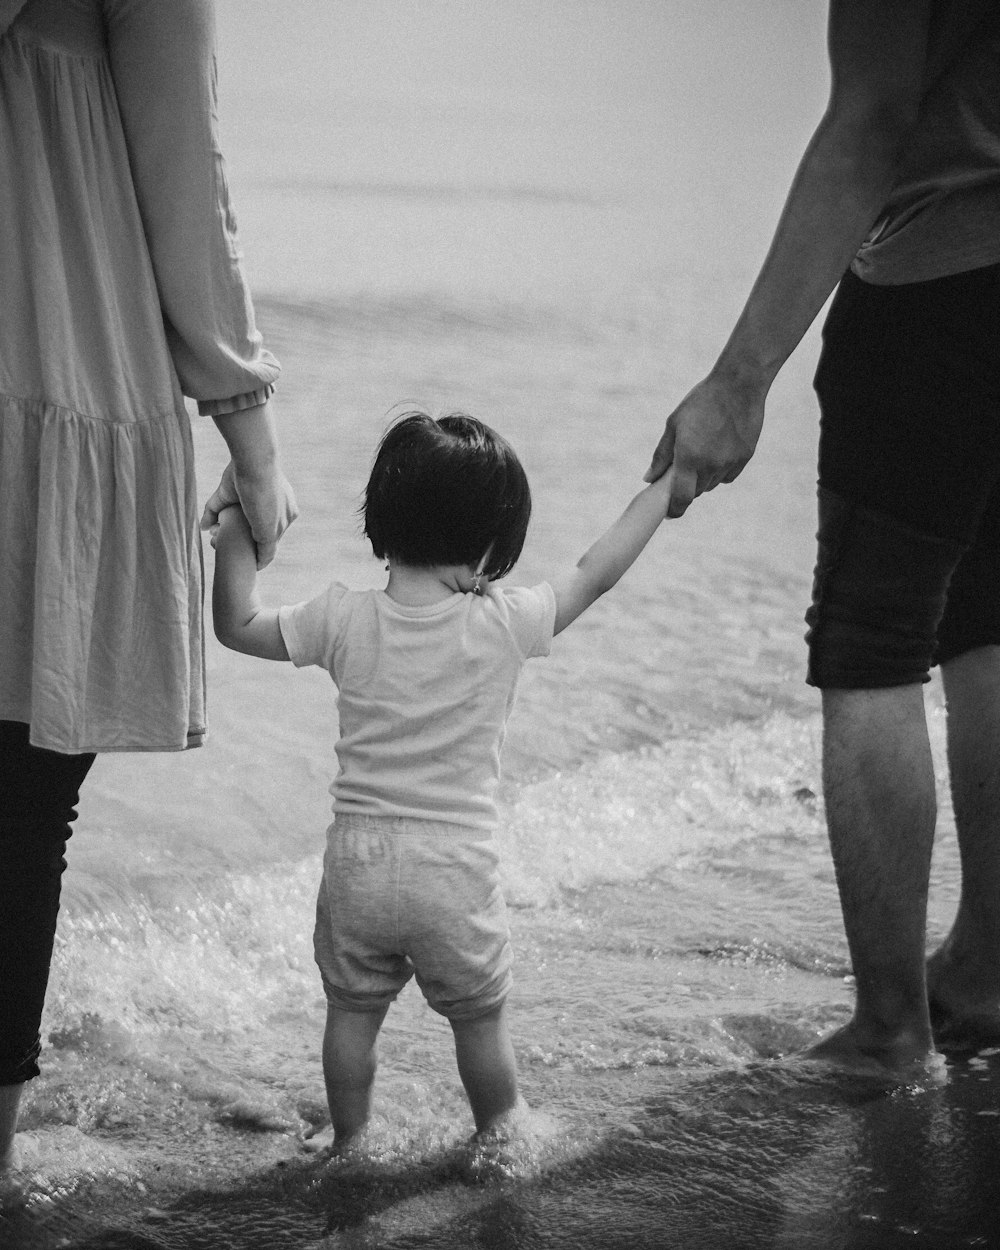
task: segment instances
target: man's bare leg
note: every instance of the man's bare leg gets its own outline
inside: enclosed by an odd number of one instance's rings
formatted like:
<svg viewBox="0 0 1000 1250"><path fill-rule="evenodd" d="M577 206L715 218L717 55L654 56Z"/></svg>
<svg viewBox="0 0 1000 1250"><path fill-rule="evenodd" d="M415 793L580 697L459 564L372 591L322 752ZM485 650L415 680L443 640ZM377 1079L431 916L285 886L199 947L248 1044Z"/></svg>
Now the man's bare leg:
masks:
<svg viewBox="0 0 1000 1250"><path fill-rule="evenodd" d="M901 1069L933 1052L925 980L925 922L930 863L936 816L935 784L921 688L920 684L872 690L828 690L823 692L824 735L823 774L828 829L857 989L854 1019L810 1051L809 1055L853 1067Z"/></svg>
<svg viewBox="0 0 1000 1250"><path fill-rule="evenodd" d="M941 666L948 709L948 756L962 870L962 886L959 908L951 932L927 965L928 989L936 1038L946 1046L971 1047L1000 1043L1000 647L990 646L971 651Z"/></svg>

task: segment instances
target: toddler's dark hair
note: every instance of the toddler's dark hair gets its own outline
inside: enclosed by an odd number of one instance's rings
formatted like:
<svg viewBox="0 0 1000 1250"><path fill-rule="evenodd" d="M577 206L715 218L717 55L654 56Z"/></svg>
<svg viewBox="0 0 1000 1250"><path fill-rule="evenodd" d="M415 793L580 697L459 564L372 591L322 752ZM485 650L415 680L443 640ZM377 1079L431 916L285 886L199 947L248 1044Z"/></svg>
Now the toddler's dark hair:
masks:
<svg viewBox="0 0 1000 1250"><path fill-rule="evenodd" d="M531 497L526 475L513 449L500 435L479 420L458 412L436 419L418 410L401 415L386 431L377 450L362 507L364 529L377 558L394 558L415 568L457 564L475 567L489 553L484 573L493 581L510 573L521 553L531 512Z"/></svg>

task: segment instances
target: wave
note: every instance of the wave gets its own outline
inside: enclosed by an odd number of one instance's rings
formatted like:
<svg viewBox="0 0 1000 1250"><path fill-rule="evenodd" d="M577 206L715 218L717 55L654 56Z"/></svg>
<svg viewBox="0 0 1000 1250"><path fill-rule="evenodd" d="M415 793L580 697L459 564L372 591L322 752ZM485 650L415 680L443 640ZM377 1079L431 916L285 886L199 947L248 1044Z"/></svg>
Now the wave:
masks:
<svg viewBox="0 0 1000 1250"><path fill-rule="evenodd" d="M843 965L835 914L818 921L813 882L820 877L830 895L832 876L822 832L816 724L779 713L760 725L740 725L623 753L612 753L518 788L504 810L499 836L508 900L520 924L546 923L569 902L586 910L588 892L600 904L602 889L628 890L650 881L669 906L669 917L659 915L651 899L636 932L624 940L626 953L640 957L697 955L720 963L834 969ZM53 969L49 1027L72 1032L86 1013L112 1019L136 1035L169 1027L247 1027L298 997L316 997L311 941L313 903L320 873L321 834L317 829L315 853L294 863L272 864L249 873L159 876L156 890L103 896L101 908L74 907L63 919ZM607 956L622 954L622 934L609 932L601 940Z"/></svg>
<svg viewBox="0 0 1000 1250"><path fill-rule="evenodd" d="M319 196L348 199L386 199L443 202L527 203L541 205L566 205L601 208L611 206L615 201L606 196L565 188L529 185L460 183L377 180L346 180L287 177L269 178L248 182L256 191L274 191L301 196Z"/></svg>

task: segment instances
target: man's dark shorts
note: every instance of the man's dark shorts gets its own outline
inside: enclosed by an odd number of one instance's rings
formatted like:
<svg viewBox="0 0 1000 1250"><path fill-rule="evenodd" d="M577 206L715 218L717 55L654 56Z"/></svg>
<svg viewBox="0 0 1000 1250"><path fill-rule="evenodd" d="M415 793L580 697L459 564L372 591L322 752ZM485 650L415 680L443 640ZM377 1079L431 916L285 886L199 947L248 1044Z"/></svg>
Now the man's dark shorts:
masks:
<svg viewBox="0 0 1000 1250"><path fill-rule="evenodd" d="M822 688L868 689L926 682L930 667L985 645L1000 645L1000 264L934 280L901 286L874 286L848 273L841 282L824 327L822 352L815 380L821 410L818 553L812 604L808 612L809 683Z"/></svg>

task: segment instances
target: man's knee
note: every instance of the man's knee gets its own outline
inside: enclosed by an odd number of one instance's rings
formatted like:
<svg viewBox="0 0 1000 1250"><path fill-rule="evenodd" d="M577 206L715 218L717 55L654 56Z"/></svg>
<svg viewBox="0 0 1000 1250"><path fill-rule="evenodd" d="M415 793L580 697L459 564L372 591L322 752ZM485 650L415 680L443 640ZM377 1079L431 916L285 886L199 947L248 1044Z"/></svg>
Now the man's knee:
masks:
<svg viewBox="0 0 1000 1250"><path fill-rule="evenodd" d="M820 488L818 550L811 607L807 613L809 658L807 682L823 689L874 689L925 682L935 657L938 626L944 612L949 580L962 552L958 543L922 533L892 518Z"/></svg>

